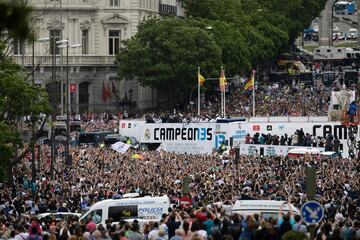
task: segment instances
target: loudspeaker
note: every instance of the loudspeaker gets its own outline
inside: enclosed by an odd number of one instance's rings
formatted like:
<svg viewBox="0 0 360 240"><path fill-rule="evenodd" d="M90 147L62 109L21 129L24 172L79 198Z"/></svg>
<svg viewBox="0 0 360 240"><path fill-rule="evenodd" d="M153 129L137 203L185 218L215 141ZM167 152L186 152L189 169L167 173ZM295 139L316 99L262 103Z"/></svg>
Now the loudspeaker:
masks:
<svg viewBox="0 0 360 240"><path fill-rule="evenodd" d="M260 156L264 156L264 148L262 147L260 147Z"/></svg>

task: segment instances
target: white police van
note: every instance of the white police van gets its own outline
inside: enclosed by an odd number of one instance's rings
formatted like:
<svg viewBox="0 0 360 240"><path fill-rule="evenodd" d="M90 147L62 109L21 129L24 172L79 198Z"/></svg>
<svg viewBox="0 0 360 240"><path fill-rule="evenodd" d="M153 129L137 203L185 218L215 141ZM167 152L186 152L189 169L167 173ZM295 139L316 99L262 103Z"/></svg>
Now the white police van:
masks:
<svg viewBox="0 0 360 240"><path fill-rule="evenodd" d="M106 220L111 219L113 224L115 224L123 220L131 222L131 221L136 220L140 222L148 221L152 220L156 221L160 221L163 214L168 212L168 208L170 207L170 200L168 196L164 195L159 197L153 197L149 196L134 198L110 199L105 200L97 202L93 205L90 208L79 220L87 222L90 218L95 224L101 224L105 225Z"/></svg>

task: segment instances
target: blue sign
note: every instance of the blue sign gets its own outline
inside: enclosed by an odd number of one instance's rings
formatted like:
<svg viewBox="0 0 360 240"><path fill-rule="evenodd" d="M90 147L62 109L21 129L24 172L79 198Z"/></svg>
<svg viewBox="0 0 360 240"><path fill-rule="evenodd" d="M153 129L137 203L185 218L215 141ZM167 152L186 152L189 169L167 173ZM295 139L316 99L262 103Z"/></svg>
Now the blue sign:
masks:
<svg viewBox="0 0 360 240"><path fill-rule="evenodd" d="M225 135L221 134L217 134L215 137L215 149L219 149L219 147L222 146L220 145L224 143L225 145Z"/></svg>
<svg viewBox="0 0 360 240"><path fill-rule="evenodd" d="M318 202L314 201L311 201L304 203L301 208L301 214L303 221L309 224L314 224L318 223L323 219L324 215L324 209L322 205Z"/></svg>

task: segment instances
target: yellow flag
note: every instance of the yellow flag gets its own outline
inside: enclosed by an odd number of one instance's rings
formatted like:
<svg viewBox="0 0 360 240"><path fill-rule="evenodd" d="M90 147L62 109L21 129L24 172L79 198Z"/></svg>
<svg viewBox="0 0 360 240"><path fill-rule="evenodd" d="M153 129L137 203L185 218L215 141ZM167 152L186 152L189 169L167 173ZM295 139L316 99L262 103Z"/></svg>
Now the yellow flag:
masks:
<svg viewBox="0 0 360 240"><path fill-rule="evenodd" d="M225 90L226 80L224 72L224 70L222 70L221 73L219 80L220 91L221 90L223 93Z"/></svg>
<svg viewBox="0 0 360 240"><path fill-rule="evenodd" d="M254 88L255 78L255 73L257 73L253 70L251 78L245 85L244 88L246 90L252 90Z"/></svg>
<svg viewBox="0 0 360 240"><path fill-rule="evenodd" d="M206 81L204 77L199 73L198 76L198 82L200 85L201 87L205 82Z"/></svg>
<svg viewBox="0 0 360 240"><path fill-rule="evenodd" d="M244 89L247 90L251 90L253 88L254 84L254 79L253 78L249 80L245 85Z"/></svg>

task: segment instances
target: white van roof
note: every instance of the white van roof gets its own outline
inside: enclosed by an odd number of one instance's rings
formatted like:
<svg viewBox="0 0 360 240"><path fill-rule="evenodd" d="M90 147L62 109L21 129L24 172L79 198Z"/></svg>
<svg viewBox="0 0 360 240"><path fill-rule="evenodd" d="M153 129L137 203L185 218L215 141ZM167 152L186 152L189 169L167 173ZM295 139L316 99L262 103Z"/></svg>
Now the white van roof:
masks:
<svg viewBox="0 0 360 240"><path fill-rule="evenodd" d="M330 151L326 151L328 152L321 152L320 154L321 156L336 157L338 154L336 152Z"/></svg>
<svg viewBox="0 0 360 240"><path fill-rule="evenodd" d="M148 204L152 204L152 203L156 204L156 202L161 201L163 201L168 202L169 200L168 196L167 195L155 197L148 196L136 198L132 198L112 199L108 199L97 202L93 205L92 204L91 208L94 208L106 206L115 206L119 205L119 206L132 204L136 205L140 205L145 203Z"/></svg>
<svg viewBox="0 0 360 240"><path fill-rule="evenodd" d="M265 200L237 200L234 205L232 209L233 212L243 213L258 212L278 212L280 208L285 201ZM282 209L284 212L288 212L290 210L289 205L290 204L285 204ZM294 213L299 213L299 210L292 205L291 204Z"/></svg>
<svg viewBox="0 0 360 240"><path fill-rule="evenodd" d="M139 193L127 193L123 195L123 198L133 198L141 196L139 194Z"/></svg>

